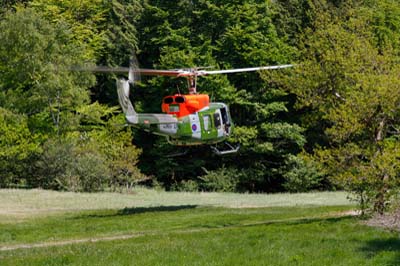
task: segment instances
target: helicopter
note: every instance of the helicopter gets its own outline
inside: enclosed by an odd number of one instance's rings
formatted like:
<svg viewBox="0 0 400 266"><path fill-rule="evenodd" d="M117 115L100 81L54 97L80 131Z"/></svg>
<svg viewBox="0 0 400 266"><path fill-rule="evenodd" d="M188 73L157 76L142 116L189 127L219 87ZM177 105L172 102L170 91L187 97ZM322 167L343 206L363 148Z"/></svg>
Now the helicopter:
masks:
<svg viewBox="0 0 400 266"><path fill-rule="evenodd" d="M137 127L154 134L166 137L168 143L177 146L186 146L209 145L215 154L220 155L235 153L240 149L239 145L235 147L226 141L228 137L232 135L234 129L234 125L227 104L220 102L210 102L210 95L197 93L197 78L205 76L219 74L226 74L288 68L294 66L290 64L270 66L253 67L210 71L198 68L167 70L143 69L135 67L131 64L130 68L124 67L96 67L95 72L104 72L123 73L128 74L128 79L123 78L117 79L116 84L118 95L118 99L128 124ZM130 86L136 83L140 75L153 76L165 76L178 78L182 77L187 79L188 89L188 94L183 94L179 93L172 95L165 96L162 100L161 108L162 113L137 113L129 97L130 93ZM222 142L228 147L224 150L218 149L216 145Z"/></svg>

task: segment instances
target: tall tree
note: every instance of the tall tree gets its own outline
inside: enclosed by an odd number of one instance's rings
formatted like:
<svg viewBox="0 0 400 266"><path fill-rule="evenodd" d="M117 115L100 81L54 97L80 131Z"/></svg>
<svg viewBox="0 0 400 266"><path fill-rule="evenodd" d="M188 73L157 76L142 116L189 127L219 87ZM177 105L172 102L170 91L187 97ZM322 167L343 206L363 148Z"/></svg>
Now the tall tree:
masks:
<svg viewBox="0 0 400 266"><path fill-rule="evenodd" d="M85 89L94 82L90 75L77 73L70 71L71 66L82 63L83 48L77 45L70 34L67 24L61 22L52 25L42 18L32 9L21 8L14 12L8 12L0 23L0 38L3 40L0 45L0 71L1 75L0 84L0 105L17 113L25 113L35 119L50 119L54 128L58 133L73 120L68 119L71 110L84 103L88 103L88 93ZM39 120L35 122L40 126Z"/></svg>
<svg viewBox="0 0 400 266"><path fill-rule="evenodd" d="M374 210L382 213L398 185L399 170L397 160L400 150L398 125L399 127L400 97L398 70L398 50L394 40L389 41L382 37L382 26L387 30L386 35L394 34L392 27L396 28L395 23L389 23L390 27L383 26L388 22L382 22L381 17L385 12L386 4L370 2L370 6L354 3L341 5L335 10L321 10L311 28L307 29L303 35L303 51L301 62L291 75L284 77L285 85L298 96L298 107L310 111L307 119L309 128L323 128L324 140L314 150L315 155L337 181L351 191L355 192L365 209L372 202Z"/></svg>
<svg viewBox="0 0 400 266"><path fill-rule="evenodd" d="M68 23L72 34L78 45L85 46L85 52L84 56L88 62L95 61L97 65L116 66L128 66L132 56L137 50L137 34L135 24L141 14L141 6L139 0L114 0L110 1L96 0L75 1L71 0L63 1L58 1L32 0L29 5L48 20L54 22L63 21ZM117 104L114 81L115 77L110 74L105 75L97 74L98 83L91 90L91 96L92 100L114 105Z"/></svg>
<svg viewBox="0 0 400 266"><path fill-rule="evenodd" d="M1 143L2 149L8 153L1 155L2 175L10 177L9 182L21 182L29 177L32 160L41 152L40 145L48 136L59 135L69 130L71 125L76 126L76 119L73 112L79 106L88 101L88 94L86 90L93 80L88 75L79 75L70 71L69 67L81 61L82 47L76 46L69 34L67 25L60 23L52 25L31 9L26 9L21 6L16 6L16 11L7 11L0 23L0 38L3 40L0 45L0 96L2 138Z"/></svg>

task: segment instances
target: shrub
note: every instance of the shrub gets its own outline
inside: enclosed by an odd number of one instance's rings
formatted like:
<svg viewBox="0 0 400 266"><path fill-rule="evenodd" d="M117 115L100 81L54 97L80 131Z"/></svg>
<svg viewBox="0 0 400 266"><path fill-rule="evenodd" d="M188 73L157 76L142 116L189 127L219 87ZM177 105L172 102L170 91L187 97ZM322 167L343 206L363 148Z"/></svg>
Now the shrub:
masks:
<svg viewBox="0 0 400 266"><path fill-rule="evenodd" d="M311 159L307 157L299 155L297 156L293 155L289 155L286 160L286 164L284 168L283 176L285 180L283 186L287 191L292 192L304 192L319 188L321 187L321 184L324 178L324 174L318 169L316 163Z"/></svg>
<svg viewBox="0 0 400 266"><path fill-rule="evenodd" d="M104 164L107 166L109 175L108 182L108 186L114 191L123 189L127 189L129 191L138 183L146 181L152 178L141 173L137 167L138 159L142 151L136 147L131 143L132 139L132 134L130 129L112 126L116 124L122 124L121 117L113 117L108 123L106 127L101 130L94 130L88 134L85 140L80 145L85 149L93 149L95 150L104 157Z"/></svg>
<svg viewBox="0 0 400 266"><path fill-rule="evenodd" d="M64 188L68 190L79 191L85 191L90 192L99 191L103 190L107 183L107 181L110 175L104 156L98 153L90 151L85 152L77 155L73 161L73 164L68 166L64 175L60 176L57 182Z"/></svg>
<svg viewBox="0 0 400 266"><path fill-rule="evenodd" d="M83 150L72 140L62 139L64 140L56 140L50 139L43 146L43 153L36 163L37 175L37 179L40 185L46 188L67 190L72 191L98 191L103 189L110 174L107 166L105 157L100 153L95 150Z"/></svg>
<svg viewBox="0 0 400 266"><path fill-rule="evenodd" d="M84 124L79 127L80 130L71 131L60 136L56 136L43 144L43 152L35 164L37 184L46 188L76 191L98 191L108 187L114 190L126 189L131 190L133 186L142 181L150 179L141 173L136 166L141 150L132 145L131 141L132 137L130 129L112 126L120 123L120 116L110 118L109 121L103 122L101 117L112 114L113 109L102 106L98 104L93 104L79 110L80 123Z"/></svg>
<svg viewBox="0 0 400 266"><path fill-rule="evenodd" d="M196 181L192 180L182 180L182 181L171 186L171 190L175 191L188 192L195 192L199 191L199 185Z"/></svg>
<svg viewBox="0 0 400 266"><path fill-rule="evenodd" d="M52 189L57 189L61 188L63 182L61 182L67 171L74 163L73 145L72 143L59 140L50 139L42 145L43 152L36 161L34 166L35 170L35 174L34 185Z"/></svg>
<svg viewBox="0 0 400 266"><path fill-rule="evenodd" d="M201 188L207 191L220 192L232 192L236 191L237 186L239 182L239 177L236 169L232 168L227 168L223 167L217 170L211 171L204 169L206 175L199 177L202 181L201 184Z"/></svg>

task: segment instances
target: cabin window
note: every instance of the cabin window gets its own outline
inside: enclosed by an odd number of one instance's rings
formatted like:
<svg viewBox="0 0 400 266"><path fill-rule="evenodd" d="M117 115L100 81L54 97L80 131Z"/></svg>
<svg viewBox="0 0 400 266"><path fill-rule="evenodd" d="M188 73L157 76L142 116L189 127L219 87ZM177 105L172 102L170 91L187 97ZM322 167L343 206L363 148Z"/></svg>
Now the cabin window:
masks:
<svg viewBox="0 0 400 266"><path fill-rule="evenodd" d="M180 108L179 110L179 105L170 105L169 108L169 112L179 112Z"/></svg>
<svg viewBox="0 0 400 266"><path fill-rule="evenodd" d="M164 98L164 102L165 104L169 104L173 103L173 98L171 97L166 97L168 98Z"/></svg>
<svg viewBox="0 0 400 266"><path fill-rule="evenodd" d="M204 130L208 131L209 129L210 131L210 124L211 116L209 115L204 115L203 118L204 126Z"/></svg>
<svg viewBox="0 0 400 266"><path fill-rule="evenodd" d="M216 112L215 114L214 112L214 123L215 127L219 129L221 126L221 117L219 113L220 112Z"/></svg>

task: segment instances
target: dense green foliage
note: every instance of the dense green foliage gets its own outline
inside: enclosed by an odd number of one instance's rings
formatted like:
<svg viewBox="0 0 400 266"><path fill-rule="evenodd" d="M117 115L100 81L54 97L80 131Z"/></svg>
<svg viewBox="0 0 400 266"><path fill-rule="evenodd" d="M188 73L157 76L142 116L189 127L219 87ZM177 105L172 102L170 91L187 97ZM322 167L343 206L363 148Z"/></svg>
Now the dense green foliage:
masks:
<svg viewBox="0 0 400 266"><path fill-rule="evenodd" d="M202 184L204 180L210 177L209 171L216 171L215 175L222 174L219 183L223 180L226 171L230 173L229 190L253 191L281 191L283 180L281 173L286 166L286 159L289 154L296 154L305 143L301 128L285 117L287 96L282 90L268 86L256 73L231 76L218 76L201 79L198 86L202 92L207 92L216 100L229 103L236 126L236 132L230 141L241 144L241 153L236 157L220 158L210 155L209 150L197 149L185 158L172 159L161 157L167 152L164 139L157 149L144 147L144 160L141 165L144 172L156 176L167 186L177 183L187 184L187 179L199 178L202 186L208 189L225 191L227 187L214 183ZM148 1L144 6L144 13L139 25L144 30L139 33L141 52L138 59L147 67L168 68L203 66L212 66L220 68L231 68L248 66L278 64L290 62L295 54L296 49L285 43L285 38L279 36L273 23L271 4L267 1L221 2L199 1L185 1L171 2ZM149 81L150 87L138 98L145 111L159 111L159 99L154 99L161 91L163 95L176 92L176 87L184 89L182 84L170 79L160 78ZM147 164L146 160L151 161L155 156L160 159L156 161L157 168ZM155 107L148 103L157 103Z"/></svg>
<svg viewBox="0 0 400 266"><path fill-rule="evenodd" d="M386 3L371 1L367 6L356 3L348 4L336 8L330 7L329 12L317 14L312 26L304 32L302 39L302 64L289 75L277 79L297 95L297 108L308 110L304 118L308 128L320 130L318 139L313 139L317 143L310 152L321 164L322 169L333 177L333 181L356 193L364 209L372 202L375 211L382 213L398 193L399 183L399 173L398 160L400 153L399 138L399 106L400 102L398 68L399 51L398 38L395 33L399 28L398 20L399 6L391 2Z"/></svg>
<svg viewBox="0 0 400 266"><path fill-rule="evenodd" d="M88 88L95 84L93 75L72 71L72 66L80 65L94 59L93 55L96 49L88 47L88 44L76 38L80 32L70 27L73 23L57 15L57 20L46 20L44 15L34 9L16 6L16 11L5 12L0 24L2 43L0 47L0 56L2 60L0 64L1 77L0 82L1 122L2 137L1 146L1 185L22 185L90 191L103 189L107 186L123 185L130 187L143 176L135 166L140 150L131 145L131 131L114 125L123 124L123 119L116 115L116 109L101 105L96 102L91 103Z"/></svg>
<svg viewBox="0 0 400 266"><path fill-rule="evenodd" d="M177 190L244 191L249 192L306 191L316 189L344 188L355 193L362 206L381 212L396 198L399 185L399 111L400 102L398 69L400 34L400 4L390 0L380 1L286 0L204 1L111 0L58 1L28 0L24 1L4 1L0 6L0 113L2 135L0 139L0 186L17 185L39 186L60 189L89 191L133 186L137 181ZM137 55L141 67L167 69L210 66L217 69L292 63L297 65L291 69L266 72L205 77L199 80L198 88L214 100L229 103L236 130L230 141L242 145L239 154L220 158L212 154L208 147L195 147L185 157L167 157L178 151L163 139L143 132L116 126L124 121L114 107L117 103L113 75L94 75L71 70L78 66L95 64L108 66L127 65L133 52ZM144 78L132 93L136 109L145 112L160 112L160 101L163 96L185 90L185 80L160 77Z"/></svg>

